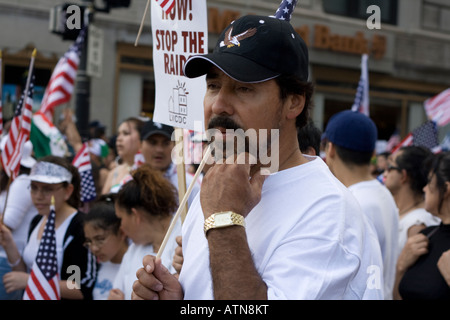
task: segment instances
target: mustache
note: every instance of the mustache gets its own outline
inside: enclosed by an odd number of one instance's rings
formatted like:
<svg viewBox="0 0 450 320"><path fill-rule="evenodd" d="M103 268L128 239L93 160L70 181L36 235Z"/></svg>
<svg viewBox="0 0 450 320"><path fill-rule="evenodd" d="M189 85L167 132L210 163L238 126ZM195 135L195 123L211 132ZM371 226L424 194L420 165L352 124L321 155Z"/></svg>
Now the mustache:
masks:
<svg viewBox="0 0 450 320"><path fill-rule="evenodd" d="M239 124L232 119L228 117L224 116L216 116L211 119L210 120L208 124L208 129L213 129L219 127L221 127L227 129L231 129L235 130L240 129L244 129Z"/></svg>

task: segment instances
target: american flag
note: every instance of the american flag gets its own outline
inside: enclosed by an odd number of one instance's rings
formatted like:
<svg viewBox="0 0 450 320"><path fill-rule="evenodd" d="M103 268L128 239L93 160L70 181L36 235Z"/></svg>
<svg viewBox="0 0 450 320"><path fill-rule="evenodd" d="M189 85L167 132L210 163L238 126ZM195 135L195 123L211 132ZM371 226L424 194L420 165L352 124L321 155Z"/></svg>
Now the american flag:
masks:
<svg viewBox="0 0 450 320"><path fill-rule="evenodd" d="M84 27L80 32L76 40L65 54L60 59L54 69L48 84L44 93L40 109L40 112L44 114L49 120L53 119L54 108L70 101L73 91L80 58L81 52L83 48L87 31Z"/></svg>
<svg viewBox="0 0 450 320"><path fill-rule="evenodd" d="M279 7L276 12L275 15L276 18L282 20L290 21L292 17L292 15L297 4L298 0L282 0Z"/></svg>
<svg viewBox="0 0 450 320"><path fill-rule="evenodd" d="M422 146L427 148L431 150L432 152L437 153L441 151L441 148L438 141L438 134L436 122L430 120L420 126L407 135L400 143L399 145L395 147L392 151L393 154L402 147L407 146Z"/></svg>
<svg viewBox="0 0 450 320"><path fill-rule="evenodd" d="M361 70L361 75L357 90L357 91L352 109L353 111L362 113L369 117L369 113L370 115L369 108L369 89L368 66L368 57L367 53L362 55Z"/></svg>
<svg viewBox="0 0 450 320"><path fill-rule="evenodd" d="M30 136L32 112L34 83L34 76L31 76L28 92L23 94L16 108L15 112L8 135L4 149L1 154L3 167L8 176L13 180L17 177L19 172L23 146Z"/></svg>
<svg viewBox="0 0 450 320"><path fill-rule="evenodd" d="M161 6L163 10L166 14L170 13L175 5L175 0L156 0L157 3Z"/></svg>
<svg viewBox="0 0 450 320"><path fill-rule="evenodd" d="M74 158L72 163L78 170L80 174L81 180L81 202L88 202L94 200L96 197L96 190L94 181L92 173L92 166L90 160L90 156L88 144L85 142Z"/></svg>
<svg viewBox="0 0 450 320"><path fill-rule="evenodd" d="M424 104L426 113L429 119L435 120L438 126L444 126L450 123L450 88L430 99L426 100Z"/></svg>
<svg viewBox="0 0 450 320"><path fill-rule="evenodd" d="M59 275L56 248L55 223L55 209L53 203L50 207L50 211L39 246L38 251L29 276L23 298L25 300L60 300Z"/></svg>

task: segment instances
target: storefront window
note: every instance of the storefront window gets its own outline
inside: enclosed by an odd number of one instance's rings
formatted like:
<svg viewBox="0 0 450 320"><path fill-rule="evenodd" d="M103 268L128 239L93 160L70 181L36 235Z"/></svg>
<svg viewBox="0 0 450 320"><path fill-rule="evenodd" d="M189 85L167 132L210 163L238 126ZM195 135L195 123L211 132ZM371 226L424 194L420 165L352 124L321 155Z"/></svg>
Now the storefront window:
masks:
<svg viewBox="0 0 450 320"><path fill-rule="evenodd" d="M393 24L397 24L397 16L398 0L323 0L323 5L324 11L328 13L333 14L355 18L366 19L370 16L367 12L367 8L372 5L380 6L381 12L381 21L384 23Z"/></svg>

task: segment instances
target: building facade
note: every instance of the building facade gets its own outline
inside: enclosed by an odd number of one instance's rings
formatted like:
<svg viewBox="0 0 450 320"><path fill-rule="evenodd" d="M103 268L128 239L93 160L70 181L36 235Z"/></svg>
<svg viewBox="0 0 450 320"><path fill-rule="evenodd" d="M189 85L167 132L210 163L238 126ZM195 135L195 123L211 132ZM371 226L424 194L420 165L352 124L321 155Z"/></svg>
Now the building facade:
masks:
<svg viewBox="0 0 450 320"><path fill-rule="evenodd" d="M446 0L300 0L290 23L304 39L310 48L310 76L315 85L313 120L322 130L333 113L352 107L360 75L361 54L369 53L370 115L379 128L379 139L386 140L397 130L403 136L424 122L426 117L423 105L424 101L450 87L450 24L446 23L450 17L450 3ZM133 0L128 8L113 9L108 13L96 12L92 24L100 30L101 48L97 62L100 71L91 76L91 87L89 120L98 120L107 126L108 135L114 134L120 122L126 118L144 113L151 116L154 106L154 78L152 60L152 40L149 13L138 46L134 45L145 6L146 0ZM58 59L72 43L49 31L50 9L63 2L56 0L0 0L0 48L3 53L3 102L5 117L12 116L14 102L19 94L32 49L37 48L36 70L37 100L42 92ZM208 14L209 49L213 48L220 32L233 20L244 14L273 15L278 7L279 0L207 0ZM92 2L78 0L70 3L82 5ZM73 100L66 106L72 108L76 105ZM101 6L103 1L97 0L96 5ZM63 108L58 107L56 117ZM443 128L441 136L447 131Z"/></svg>

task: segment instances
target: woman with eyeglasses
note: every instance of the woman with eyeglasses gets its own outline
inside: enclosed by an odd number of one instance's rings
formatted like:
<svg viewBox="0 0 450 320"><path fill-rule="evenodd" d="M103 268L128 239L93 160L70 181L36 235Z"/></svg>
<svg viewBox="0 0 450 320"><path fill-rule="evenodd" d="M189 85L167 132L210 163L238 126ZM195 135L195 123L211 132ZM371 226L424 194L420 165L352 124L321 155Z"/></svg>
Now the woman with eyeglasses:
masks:
<svg viewBox="0 0 450 320"><path fill-rule="evenodd" d="M166 179L161 171L152 169L148 164L144 164L132 173L132 179L123 185L117 195L115 203L116 214L121 220L121 228L133 242L123 257L121 265L114 282L114 287L110 292L109 300L130 300L134 283L137 279L136 273L142 266L142 262L145 255L151 254L156 256L172 220L173 214L177 208L177 191L170 181ZM163 265L173 273L177 273L173 267L172 262L177 245L175 238L181 234L181 224L178 220L171 234L161 258Z"/></svg>
<svg viewBox="0 0 450 320"><path fill-rule="evenodd" d="M29 230L28 241L21 255L10 233L2 227L2 243L13 266L13 270L8 278L3 282L12 290L22 290L26 288L30 270L35 262L39 247L49 215L52 198L54 198L55 218L56 250L58 269L58 273L60 277L59 286L61 299L92 299L92 290L96 279L97 265L95 258L84 245L85 241L82 221L85 214L77 209L81 206L80 195L80 176L76 168L63 158L52 156L48 156L40 159L32 168L29 176L30 182L30 190L32 201L39 214L31 221Z"/></svg>
<svg viewBox="0 0 450 320"><path fill-rule="evenodd" d="M450 300L449 258L450 242L450 152L434 155L427 166L428 182L424 188L425 196L425 209L442 220L439 225L425 228L419 233L409 238L398 260L397 267L397 285L398 291L394 293L397 299L412 300Z"/></svg>
<svg viewBox="0 0 450 320"><path fill-rule="evenodd" d="M408 238L426 227L439 224L440 220L429 213L424 207L424 193L423 189L427 183L427 173L424 167L425 160L432 155L431 151L426 148L418 146L403 147L389 157L387 167L384 173L385 186L389 189L393 196L399 211L399 255Z"/></svg>
<svg viewBox="0 0 450 320"><path fill-rule="evenodd" d="M105 300L109 297L109 292L113 287L113 281L118 271L124 255L128 248L128 239L125 234L120 228L121 220L116 216L114 204L114 194L108 194L103 196L95 202L84 219L85 245L96 257L100 265L96 281L93 292L93 300Z"/></svg>

